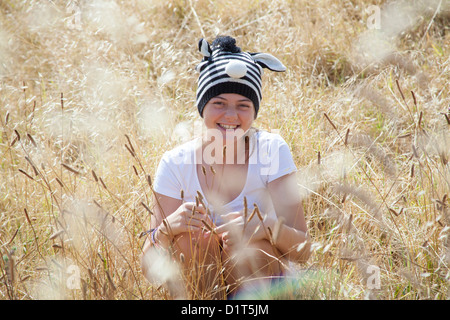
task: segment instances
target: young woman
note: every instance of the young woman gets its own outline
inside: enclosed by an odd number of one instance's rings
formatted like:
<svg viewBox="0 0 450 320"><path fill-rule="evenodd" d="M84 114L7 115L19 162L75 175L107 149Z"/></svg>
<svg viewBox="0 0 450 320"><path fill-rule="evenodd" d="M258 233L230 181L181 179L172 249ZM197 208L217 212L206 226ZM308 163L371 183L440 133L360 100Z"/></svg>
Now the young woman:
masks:
<svg viewBox="0 0 450 320"><path fill-rule="evenodd" d="M218 37L211 45L203 38L199 43L199 49L204 57L196 69L200 73L197 92L197 107L207 129L202 138L193 140L165 153L160 161L153 184L155 205L149 235L144 246L144 255L150 254L152 245L168 252L184 267L184 276L196 298L217 298L225 288L228 296L272 277L282 275L286 267L286 261L304 262L310 257L306 223L296 183L296 167L287 144L279 135L253 128L252 124L257 115L261 99L261 76L265 67L273 71L285 71L284 65L270 54L243 52L231 37ZM143 259L143 270L145 275L147 259Z"/></svg>

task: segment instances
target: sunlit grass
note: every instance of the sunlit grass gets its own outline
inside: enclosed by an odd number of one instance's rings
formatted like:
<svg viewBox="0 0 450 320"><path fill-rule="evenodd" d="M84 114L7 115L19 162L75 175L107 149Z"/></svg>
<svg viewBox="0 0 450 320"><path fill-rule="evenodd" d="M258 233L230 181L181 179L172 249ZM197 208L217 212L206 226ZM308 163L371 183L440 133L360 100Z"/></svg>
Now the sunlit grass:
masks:
<svg viewBox="0 0 450 320"><path fill-rule="evenodd" d="M203 35L211 41L217 34L231 34L243 50L273 53L289 68L282 74L266 72L263 79L263 102L255 125L266 130L278 130L290 146L299 171L298 182L313 243L311 259L304 265L294 267L287 280L259 292L275 299L448 299L449 289L449 144L450 7L446 1L392 1L260 1L156 1L29 1L9 0L0 3L0 252L0 299L172 299L174 293L158 283L150 283L143 277L140 262L143 231L148 229L151 216L151 181L162 153L194 134L198 113L194 105L196 75L194 68L200 59L196 44ZM369 6L376 5L382 16L381 30L368 30ZM186 297L202 297L197 291Z"/></svg>

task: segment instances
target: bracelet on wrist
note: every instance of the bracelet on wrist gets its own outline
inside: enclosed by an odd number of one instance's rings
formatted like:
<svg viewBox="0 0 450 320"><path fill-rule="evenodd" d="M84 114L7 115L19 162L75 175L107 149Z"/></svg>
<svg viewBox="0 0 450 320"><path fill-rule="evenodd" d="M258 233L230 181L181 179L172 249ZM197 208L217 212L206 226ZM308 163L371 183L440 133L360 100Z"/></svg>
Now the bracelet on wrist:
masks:
<svg viewBox="0 0 450 320"><path fill-rule="evenodd" d="M150 230L151 232L150 239L151 237L151 242L155 245L157 245L155 235L158 229L158 227L154 228Z"/></svg>

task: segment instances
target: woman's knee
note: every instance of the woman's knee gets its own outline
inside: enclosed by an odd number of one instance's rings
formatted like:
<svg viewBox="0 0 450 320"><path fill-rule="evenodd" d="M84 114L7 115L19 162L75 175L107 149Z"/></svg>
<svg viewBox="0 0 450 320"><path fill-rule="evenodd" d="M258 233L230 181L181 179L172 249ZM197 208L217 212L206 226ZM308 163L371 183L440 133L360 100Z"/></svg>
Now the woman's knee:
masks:
<svg viewBox="0 0 450 320"><path fill-rule="evenodd" d="M282 263L281 259L280 254L276 248L267 240L261 240L254 244L254 247L257 251L256 258L260 260L261 267L266 268L268 274L277 275L281 274L283 272Z"/></svg>
<svg viewBox="0 0 450 320"><path fill-rule="evenodd" d="M264 239L262 240L251 242L245 246L230 246L224 245L222 253L222 257L223 261L228 262L226 264L230 269L239 268L257 270L266 274L271 275L279 274L283 271L279 254L269 241Z"/></svg>

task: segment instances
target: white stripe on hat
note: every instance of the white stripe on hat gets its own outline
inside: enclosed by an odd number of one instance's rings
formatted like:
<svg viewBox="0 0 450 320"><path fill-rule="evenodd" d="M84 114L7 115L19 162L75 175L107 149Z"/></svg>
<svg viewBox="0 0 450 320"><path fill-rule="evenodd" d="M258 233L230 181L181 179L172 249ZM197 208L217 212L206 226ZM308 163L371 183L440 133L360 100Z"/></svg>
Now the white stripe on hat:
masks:
<svg viewBox="0 0 450 320"><path fill-rule="evenodd" d="M226 66L230 60L225 63L226 64L216 65L214 69L212 67L207 69L203 70L201 75L198 81L198 91L201 91L202 87L207 83L213 79L224 76L228 76L226 72ZM260 92L262 84L260 75L254 71L251 65L247 65L247 72L244 78L247 77L250 81L254 82L254 85L258 87ZM231 77L230 80L231 82Z"/></svg>

